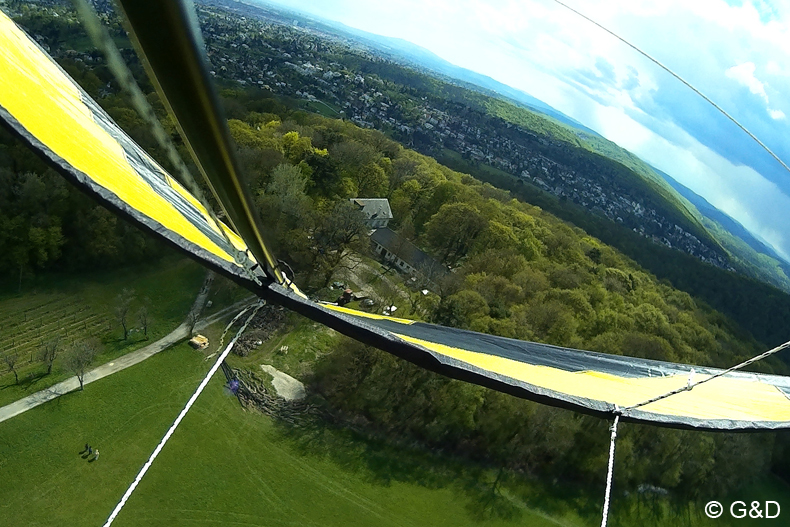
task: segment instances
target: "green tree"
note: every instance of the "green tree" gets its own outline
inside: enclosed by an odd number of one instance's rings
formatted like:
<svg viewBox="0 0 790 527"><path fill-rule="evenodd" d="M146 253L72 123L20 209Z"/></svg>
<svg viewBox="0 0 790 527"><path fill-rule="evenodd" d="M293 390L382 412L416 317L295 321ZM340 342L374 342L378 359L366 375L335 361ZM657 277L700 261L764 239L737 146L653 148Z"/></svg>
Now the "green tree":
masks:
<svg viewBox="0 0 790 527"><path fill-rule="evenodd" d="M366 250L368 241L367 229L362 212L352 203L348 201L340 201L329 212L319 218L318 225L313 234L314 269L320 273L323 278L323 286L328 285L335 271L353 251L360 253Z"/></svg>
<svg viewBox="0 0 790 527"><path fill-rule="evenodd" d="M440 324L454 327L469 328L475 319L480 317L487 316L489 312L489 307L485 300L478 292L464 289L445 298L443 298L434 316L434 321Z"/></svg>
<svg viewBox="0 0 790 527"><path fill-rule="evenodd" d="M387 177L383 168L377 163L369 163L352 172L351 180L356 184L359 197L367 197L372 198L384 196L387 192Z"/></svg>
<svg viewBox="0 0 790 527"><path fill-rule="evenodd" d="M65 241L57 218L47 218L42 221L42 226L30 225L30 219L20 215L6 222L7 233L7 243L11 246L10 255L11 260L19 270L18 288L21 293L22 279L25 271L29 266L44 267L51 261L57 260L61 253L61 248Z"/></svg>
<svg viewBox="0 0 790 527"><path fill-rule="evenodd" d="M289 228L303 220L311 208L312 204L306 192L308 178L295 166L288 164L280 164L273 170L268 184L264 192L258 194L258 204L262 214L267 220L267 224L274 225L282 230L283 221Z"/></svg>
<svg viewBox="0 0 790 527"><path fill-rule="evenodd" d="M67 352L65 356L65 367L77 376L80 386L81 391L84 387L84 378L90 366L99 352L101 347L100 342L96 339L88 339L82 341L76 342Z"/></svg>
<svg viewBox="0 0 790 527"><path fill-rule="evenodd" d="M443 205L427 224L426 235L428 241L447 265L454 266L468 253L477 238L487 226L488 222L478 209L464 202Z"/></svg>

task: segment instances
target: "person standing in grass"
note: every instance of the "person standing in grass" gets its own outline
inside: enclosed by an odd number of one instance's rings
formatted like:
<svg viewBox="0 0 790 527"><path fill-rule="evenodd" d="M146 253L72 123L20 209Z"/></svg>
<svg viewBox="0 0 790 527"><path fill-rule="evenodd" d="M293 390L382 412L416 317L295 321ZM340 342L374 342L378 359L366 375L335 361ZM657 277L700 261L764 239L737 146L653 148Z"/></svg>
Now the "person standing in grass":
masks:
<svg viewBox="0 0 790 527"><path fill-rule="evenodd" d="M94 461L98 460L99 456L99 451L97 448L94 452L95 456L94 457Z"/></svg>

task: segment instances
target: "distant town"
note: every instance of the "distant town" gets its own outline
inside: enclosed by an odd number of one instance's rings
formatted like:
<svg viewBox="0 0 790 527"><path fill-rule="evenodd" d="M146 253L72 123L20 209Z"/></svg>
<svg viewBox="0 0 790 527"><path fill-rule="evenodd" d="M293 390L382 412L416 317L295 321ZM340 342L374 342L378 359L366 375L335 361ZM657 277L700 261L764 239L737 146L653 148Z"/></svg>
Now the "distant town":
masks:
<svg viewBox="0 0 790 527"><path fill-rule="evenodd" d="M254 7L232 16L225 8L204 5L199 7L202 25L215 75L234 80L243 85L257 85L280 95L305 99L330 108L339 108L336 113L360 126L391 132L406 145L430 155L434 153L425 144L439 144L472 160L488 164L526 181L544 190L629 227L657 243L683 251L720 268L732 269L725 255L705 244L695 236L659 213L638 196L623 194L619 185L607 186L536 151L533 145L548 145L551 140L506 122L513 136L508 137L489 127L478 127L461 113L439 107L425 97L412 96L407 107L402 99L403 89L375 75L350 70L346 65L327 59L354 53L372 61L382 61L376 55L355 45L354 41L320 33L294 24L286 25L254 17ZM216 2L237 8L237 2ZM394 100L389 94L397 91L400 100ZM429 136L429 140L419 140L419 136Z"/></svg>

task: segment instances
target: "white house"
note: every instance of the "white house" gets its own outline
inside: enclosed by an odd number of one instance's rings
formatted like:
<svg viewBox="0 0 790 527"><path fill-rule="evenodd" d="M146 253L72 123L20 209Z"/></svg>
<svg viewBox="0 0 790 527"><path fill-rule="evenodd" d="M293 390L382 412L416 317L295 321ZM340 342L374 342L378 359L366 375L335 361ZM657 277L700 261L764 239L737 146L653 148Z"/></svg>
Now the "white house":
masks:
<svg viewBox="0 0 790 527"><path fill-rule="evenodd" d="M351 201L360 208L366 219L366 224L372 229L385 228L393 217L388 199L384 198L377 198L373 199L363 198L352 198Z"/></svg>
<svg viewBox="0 0 790 527"><path fill-rule="evenodd" d="M388 228L379 228L370 237L374 251L386 260L391 262L402 271L413 276L419 274L432 281L436 278L447 273L447 269L417 247L407 239Z"/></svg>

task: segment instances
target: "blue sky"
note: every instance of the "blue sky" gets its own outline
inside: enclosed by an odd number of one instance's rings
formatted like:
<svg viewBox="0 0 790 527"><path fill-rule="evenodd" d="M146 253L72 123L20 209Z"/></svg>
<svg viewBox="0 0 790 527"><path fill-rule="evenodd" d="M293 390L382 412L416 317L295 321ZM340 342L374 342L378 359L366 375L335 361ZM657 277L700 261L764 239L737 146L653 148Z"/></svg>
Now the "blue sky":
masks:
<svg viewBox="0 0 790 527"><path fill-rule="evenodd" d="M672 76L606 32L551 0L395 0L380 3L367 0L268 0L275 3L381 35L402 38L426 48L450 62L489 76L533 95L642 157L707 199L790 259L790 234L787 229L790 212L790 174L750 138ZM790 165L790 0L563 0L570 5L656 58L713 100L754 133L786 163Z"/></svg>

